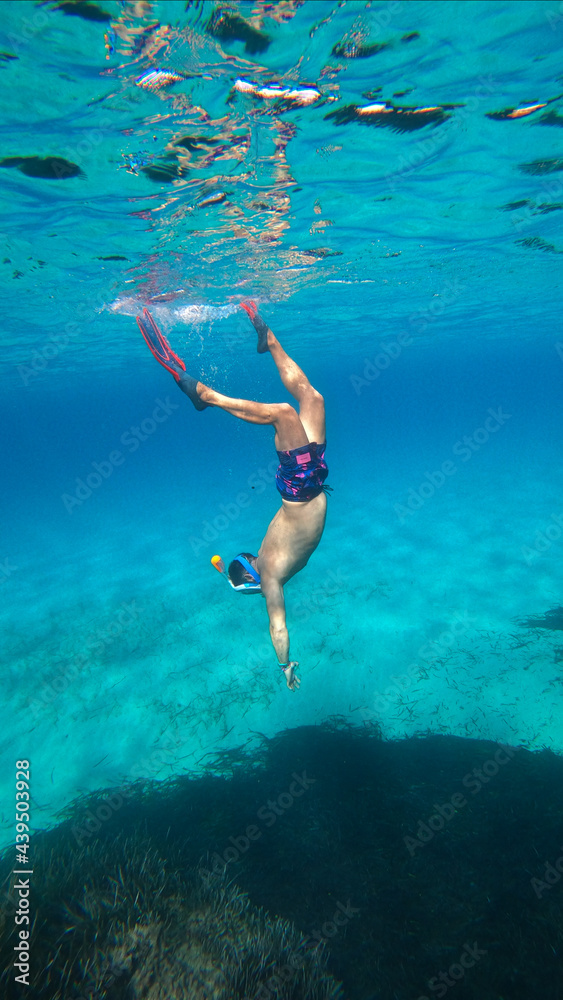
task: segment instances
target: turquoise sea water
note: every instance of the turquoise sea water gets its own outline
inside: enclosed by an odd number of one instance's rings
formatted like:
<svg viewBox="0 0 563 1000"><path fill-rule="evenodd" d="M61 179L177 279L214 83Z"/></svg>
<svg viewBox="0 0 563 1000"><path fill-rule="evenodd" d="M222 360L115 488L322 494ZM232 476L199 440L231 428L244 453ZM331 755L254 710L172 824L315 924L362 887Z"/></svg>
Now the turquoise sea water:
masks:
<svg viewBox="0 0 563 1000"><path fill-rule="evenodd" d="M3 758L32 761L34 823L45 827L76 794L142 777L159 778L203 767L210 754L289 727L319 723L333 715L380 725L386 738L429 731L561 750L561 632L518 624L562 605L563 506L561 448L563 365L561 262L563 80L560 59L563 13L556 2L308 3L232 3L221 21L213 3L1 3L3 320L2 412L4 512L1 543ZM264 603L231 595L209 563L212 555L256 550L278 505L272 432L212 411L197 413L147 351L133 317L147 304L190 371L226 394L264 400L286 399L271 359L255 352L255 334L237 303L249 297L326 399L331 495L325 535L309 566L285 588L292 656L300 662L301 691L288 693L270 647ZM313 102L239 92L235 81L316 91ZM12 807L3 814L2 841L12 841ZM11 802L12 774L6 766L1 799Z"/></svg>

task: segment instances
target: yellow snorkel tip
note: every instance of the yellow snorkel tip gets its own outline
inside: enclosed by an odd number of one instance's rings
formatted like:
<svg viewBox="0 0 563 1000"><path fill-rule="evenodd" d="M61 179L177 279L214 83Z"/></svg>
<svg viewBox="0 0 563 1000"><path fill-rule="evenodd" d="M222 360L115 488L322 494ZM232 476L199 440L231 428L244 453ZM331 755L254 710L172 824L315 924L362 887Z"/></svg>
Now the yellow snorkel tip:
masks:
<svg viewBox="0 0 563 1000"><path fill-rule="evenodd" d="M225 567L224 563L222 559L219 555L215 555L211 558L211 562L213 565L219 572L224 573L225 571Z"/></svg>

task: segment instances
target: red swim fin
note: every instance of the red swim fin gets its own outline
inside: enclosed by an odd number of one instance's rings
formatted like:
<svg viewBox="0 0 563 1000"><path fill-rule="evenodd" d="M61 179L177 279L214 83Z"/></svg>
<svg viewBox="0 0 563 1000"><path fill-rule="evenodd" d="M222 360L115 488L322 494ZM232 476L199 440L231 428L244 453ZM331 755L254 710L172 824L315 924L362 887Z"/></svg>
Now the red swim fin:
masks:
<svg viewBox="0 0 563 1000"><path fill-rule="evenodd" d="M158 362L172 374L178 382L186 370L185 364L173 351L148 310L144 307L142 317L137 316L136 320L141 333L149 349Z"/></svg>

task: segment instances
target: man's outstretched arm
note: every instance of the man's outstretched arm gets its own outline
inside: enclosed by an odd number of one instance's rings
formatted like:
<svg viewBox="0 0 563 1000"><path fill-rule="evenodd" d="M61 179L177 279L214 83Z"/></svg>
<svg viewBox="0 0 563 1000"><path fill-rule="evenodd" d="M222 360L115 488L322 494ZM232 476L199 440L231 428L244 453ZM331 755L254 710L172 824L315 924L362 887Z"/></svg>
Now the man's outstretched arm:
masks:
<svg viewBox="0 0 563 1000"><path fill-rule="evenodd" d="M296 690L299 686L299 680L295 675L295 669L299 664L295 661L289 661L289 636L286 624L285 602L282 585L276 580L268 581L262 577L261 582L262 591L266 599L271 640L275 650L279 664L283 667L286 678L287 685L290 690Z"/></svg>

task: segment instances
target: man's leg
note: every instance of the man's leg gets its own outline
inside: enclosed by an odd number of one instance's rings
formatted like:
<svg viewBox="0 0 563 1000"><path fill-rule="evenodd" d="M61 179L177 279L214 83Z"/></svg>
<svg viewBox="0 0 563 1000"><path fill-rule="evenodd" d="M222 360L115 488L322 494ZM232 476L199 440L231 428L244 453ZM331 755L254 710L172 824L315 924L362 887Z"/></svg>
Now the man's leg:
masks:
<svg viewBox="0 0 563 1000"><path fill-rule="evenodd" d="M232 398L217 392L210 387L198 381L196 387L197 394L200 400L208 405L217 407L240 419L256 424L274 426L276 432L275 441L275 447L279 450L290 450L308 443L309 439L301 421L295 409L289 403L262 403L248 400Z"/></svg>
<svg viewBox="0 0 563 1000"><path fill-rule="evenodd" d="M253 305L248 306L243 305L259 335L259 352L264 353L267 349L271 353L284 386L299 403L299 417L307 435L307 441L314 441L318 443L325 443L326 439L325 410L323 397L311 384L305 374L285 351L273 333L257 313Z"/></svg>
<svg viewBox="0 0 563 1000"><path fill-rule="evenodd" d="M186 372L184 363L172 350L148 310L144 308L142 316L136 317L139 328L152 354L160 364L172 373L180 388L191 400L196 409L201 410L208 406L216 406L247 422L274 426L276 431L275 445L278 450L291 450L302 446L312 440L325 441L322 437L312 438L309 428L305 427L295 409L288 404L266 404L224 396L198 381ZM285 353L267 326L256 314L255 308L244 306L259 333L264 352L270 348L265 339L266 333L279 350L276 365L284 367L285 375L282 379L289 390L300 402L300 415L305 404L314 402L310 393L322 401L322 397L312 389L302 372ZM324 403L322 408L324 429Z"/></svg>
<svg viewBox="0 0 563 1000"><path fill-rule="evenodd" d="M192 377L186 372L184 363L173 351L148 310L144 308L142 315L137 317L138 326L151 352L158 362L173 375L181 390L189 397L196 409L201 410L209 406L216 406L237 417L251 423L274 426L276 431L275 444L278 450L290 450L308 443L308 437L294 408L287 404L266 404L224 396Z"/></svg>

